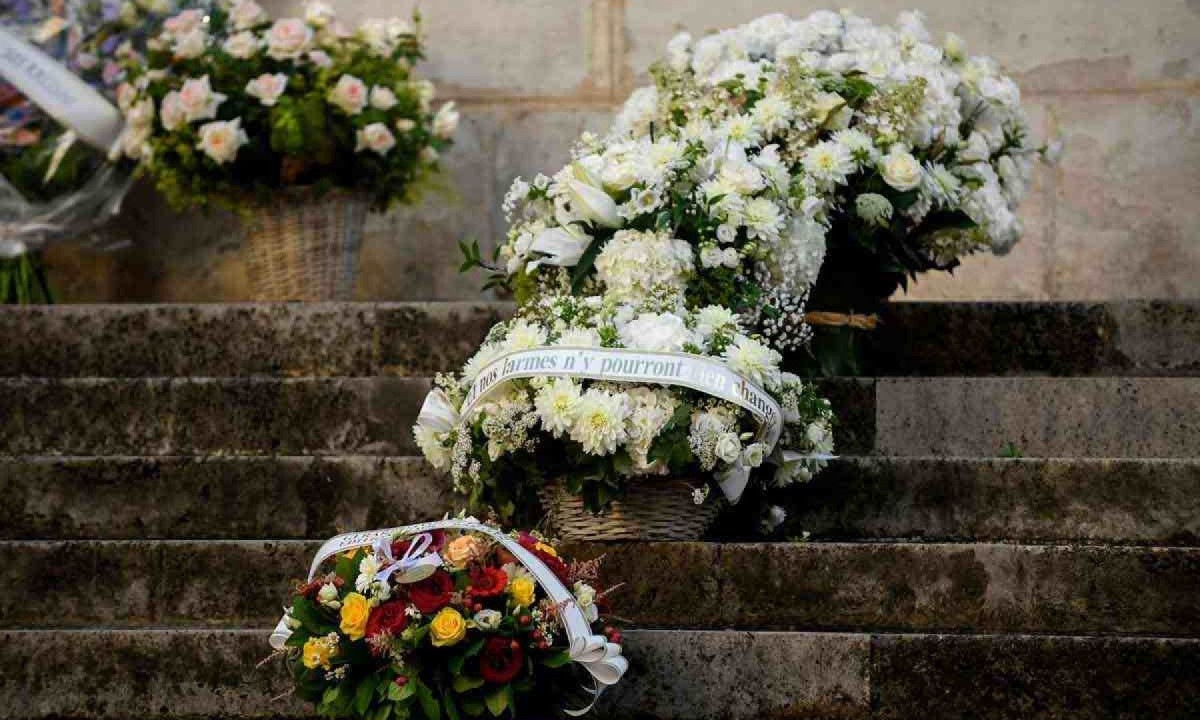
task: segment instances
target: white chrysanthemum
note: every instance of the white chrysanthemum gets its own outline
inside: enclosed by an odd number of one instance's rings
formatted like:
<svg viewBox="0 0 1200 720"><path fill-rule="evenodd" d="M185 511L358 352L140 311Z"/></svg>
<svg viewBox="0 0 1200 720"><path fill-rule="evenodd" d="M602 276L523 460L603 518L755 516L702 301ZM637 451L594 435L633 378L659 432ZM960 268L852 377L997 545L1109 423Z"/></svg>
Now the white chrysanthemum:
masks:
<svg viewBox="0 0 1200 720"><path fill-rule="evenodd" d="M500 343L486 343L465 363L462 373L464 386L473 382L484 367L508 350Z"/></svg>
<svg viewBox="0 0 1200 720"><path fill-rule="evenodd" d="M510 325L503 344L506 352L525 350L543 346L546 344L548 334L545 328L540 325L524 320L517 320Z"/></svg>
<svg viewBox="0 0 1200 720"><path fill-rule="evenodd" d="M557 346L568 347L599 347L602 341L599 332L592 328L572 328L563 332L553 344Z"/></svg>
<svg viewBox="0 0 1200 720"><path fill-rule="evenodd" d="M795 109L793 105L786 96L771 93L765 96L756 103L752 111L753 116L755 121L767 135L772 135L786 128L794 117Z"/></svg>
<svg viewBox="0 0 1200 720"><path fill-rule="evenodd" d="M634 464L633 472L639 476L658 472L664 473L670 469L658 463L651 463L648 458L650 447L673 415L676 408L677 402L670 390L644 387L636 387L626 391L632 406L626 426L628 438L626 447Z"/></svg>
<svg viewBox="0 0 1200 720"><path fill-rule="evenodd" d="M615 452L619 444L625 441L627 434L625 423L629 414L628 399L625 395L592 388L581 397L570 432L571 439L579 443L587 454L602 456L609 455Z"/></svg>
<svg viewBox="0 0 1200 720"><path fill-rule="evenodd" d="M413 429L414 438L421 452L431 466L438 470L447 470L450 462L450 449L445 447L442 442L443 434L421 425L415 425Z"/></svg>
<svg viewBox="0 0 1200 720"><path fill-rule="evenodd" d="M695 314L696 324L696 332L706 339L716 333L723 331L737 332L739 328L739 316L725 306L711 305L701 309Z"/></svg>
<svg viewBox="0 0 1200 720"><path fill-rule="evenodd" d="M778 239L781 232L785 226L785 216L776 203L766 198L760 197L748 201L743 211L743 222L747 228L747 234L750 239L764 239L772 242Z"/></svg>
<svg viewBox="0 0 1200 720"><path fill-rule="evenodd" d="M744 335L737 335L732 343L725 349L724 357L726 364L734 371L770 390L778 387L780 382L780 372L779 367L782 357L779 353L763 343Z"/></svg>
<svg viewBox="0 0 1200 720"><path fill-rule="evenodd" d="M640 87L632 93L618 114L615 123L615 131L620 134L627 134L637 137L648 133L650 124L656 116L658 104L658 92L656 86Z"/></svg>
<svg viewBox="0 0 1200 720"><path fill-rule="evenodd" d="M560 437L570 430L575 419L576 412L580 404L581 393L579 385L570 378L560 377L553 380L539 390L535 398L534 406L542 423L543 428L555 437Z"/></svg>
<svg viewBox="0 0 1200 720"><path fill-rule="evenodd" d="M848 176L856 170L856 164L848 148L836 142L828 141L823 141L808 149L802 157L802 164L805 172L819 184L826 187L845 184Z"/></svg>

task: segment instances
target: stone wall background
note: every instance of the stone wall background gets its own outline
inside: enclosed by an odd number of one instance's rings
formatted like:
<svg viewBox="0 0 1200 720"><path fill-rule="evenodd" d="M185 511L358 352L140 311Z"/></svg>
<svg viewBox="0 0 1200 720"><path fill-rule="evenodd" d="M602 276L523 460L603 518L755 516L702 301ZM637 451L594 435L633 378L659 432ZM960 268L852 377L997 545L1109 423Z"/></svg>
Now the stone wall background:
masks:
<svg viewBox="0 0 1200 720"><path fill-rule="evenodd" d="M1061 131L1067 148L1059 167L1041 171L1022 210L1028 234L1007 258L973 257L953 276L924 277L906 296L913 299L994 299L1017 300L1199 297L1200 291L1200 0L1011 0L1002 3L983 0L861 0L852 8L880 22L891 22L900 10L920 6L938 37L950 29L965 37L972 52L993 55L1018 77L1036 127L1046 135ZM779 10L799 17L826 4L777 0L428 0L333 0L347 21L406 13L421 5L430 59L419 69L438 84L440 100L456 100L464 113L457 145L446 158L446 187L417 206L369 219L357 297L364 300L475 299L480 279L457 274L457 240L471 237L490 248L505 229L498 205L512 178L561 167L571 142L583 129L603 129L626 94L645 81L645 68L678 29L700 34ZM227 216L173 216L148 187L137 189L110 233L130 239L129 249L102 255L61 247L50 255L57 290L65 301L235 301L247 298L236 227ZM298 0L263 2L278 14L297 10Z"/></svg>

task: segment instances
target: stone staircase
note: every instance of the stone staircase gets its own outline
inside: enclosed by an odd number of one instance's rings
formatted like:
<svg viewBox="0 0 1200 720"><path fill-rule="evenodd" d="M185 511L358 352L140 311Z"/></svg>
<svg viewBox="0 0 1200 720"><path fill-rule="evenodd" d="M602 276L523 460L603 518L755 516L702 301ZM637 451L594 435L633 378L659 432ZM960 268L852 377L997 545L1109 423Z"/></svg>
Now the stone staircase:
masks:
<svg viewBox="0 0 1200 720"><path fill-rule="evenodd" d="M608 581L626 583L619 598L633 672L602 704L604 718L705 718L1195 718L1200 710L1200 303L906 304L891 308L870 352L876 377L825 381L841 417L837 447L846 456L788 497L788 536L811 532L808 543L671 543L572 548L581 556L607 552ZM321 540L341 530L386 526L438 516L456 502L416 455L408 430L433 373L458 367L507 305L447 303L368 305L71 306L0 311L0 502L0 697L0 719L306 718L277 664L256 669L291 580L300 575Z"/></svg>

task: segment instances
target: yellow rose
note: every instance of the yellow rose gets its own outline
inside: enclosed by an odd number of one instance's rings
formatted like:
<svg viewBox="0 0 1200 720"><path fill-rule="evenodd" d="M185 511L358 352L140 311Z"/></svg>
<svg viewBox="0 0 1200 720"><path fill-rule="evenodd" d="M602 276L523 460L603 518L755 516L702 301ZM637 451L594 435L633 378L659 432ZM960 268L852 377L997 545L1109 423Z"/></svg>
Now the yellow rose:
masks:
<svg viewBox="0 0 1200 720"><path fill-rule="evenodd" d="M475 535L463 535L450 542L442 553L443 559L456 569L463 569L473 560L482 559L486 550L486 544Z"/></svg>
<svg viewBox="0 0 1200 720"><path fill-rule="evenodd" d="M330 662L335 652L336 648L330 644L326 638L311 638L304 644L302 662L306 668L313 669L320 667L327 670L330 668Z"/></svg>
<svg viewBox="0 0 1200 720"><path fill-rule="evenodd" d="M340 612L340 631L352 640L357 640L363 638L370 613L369 601L362 595L358 593L350 593L344 598Z"/></svg>
<svg viewBox="0 0 1200 720"><path fill-rule="evenodd" d="M467 627L465 619L457 610L447 607L439 611L432 620L430 627L430 633L432 637L432 644L439 647L453 645L463 640L466 634Z"/></svg>
<svg viewBox="0 0 1200 720"><path fill-rule="evenodd" d="M514 602L518 605L528 607L532 605L534 601L535 586L533 580L527 577L518 577L509 584L508 591Z"/></svg>

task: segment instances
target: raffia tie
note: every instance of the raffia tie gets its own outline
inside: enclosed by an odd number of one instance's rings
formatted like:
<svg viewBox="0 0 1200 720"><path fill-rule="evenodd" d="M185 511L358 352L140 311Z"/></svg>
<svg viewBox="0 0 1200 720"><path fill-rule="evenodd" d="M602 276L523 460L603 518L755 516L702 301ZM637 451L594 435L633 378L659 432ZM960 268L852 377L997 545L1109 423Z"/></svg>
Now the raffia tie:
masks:
<svg viewBox="0 0 1200 720"><path fill-rule="evenodd" d="M879 315L860 315L851 313L847 314L831 312L810 312L805 314L804 319L810 325L841 327L849 327L862 330L874 330L879 323Z"/></svg>

